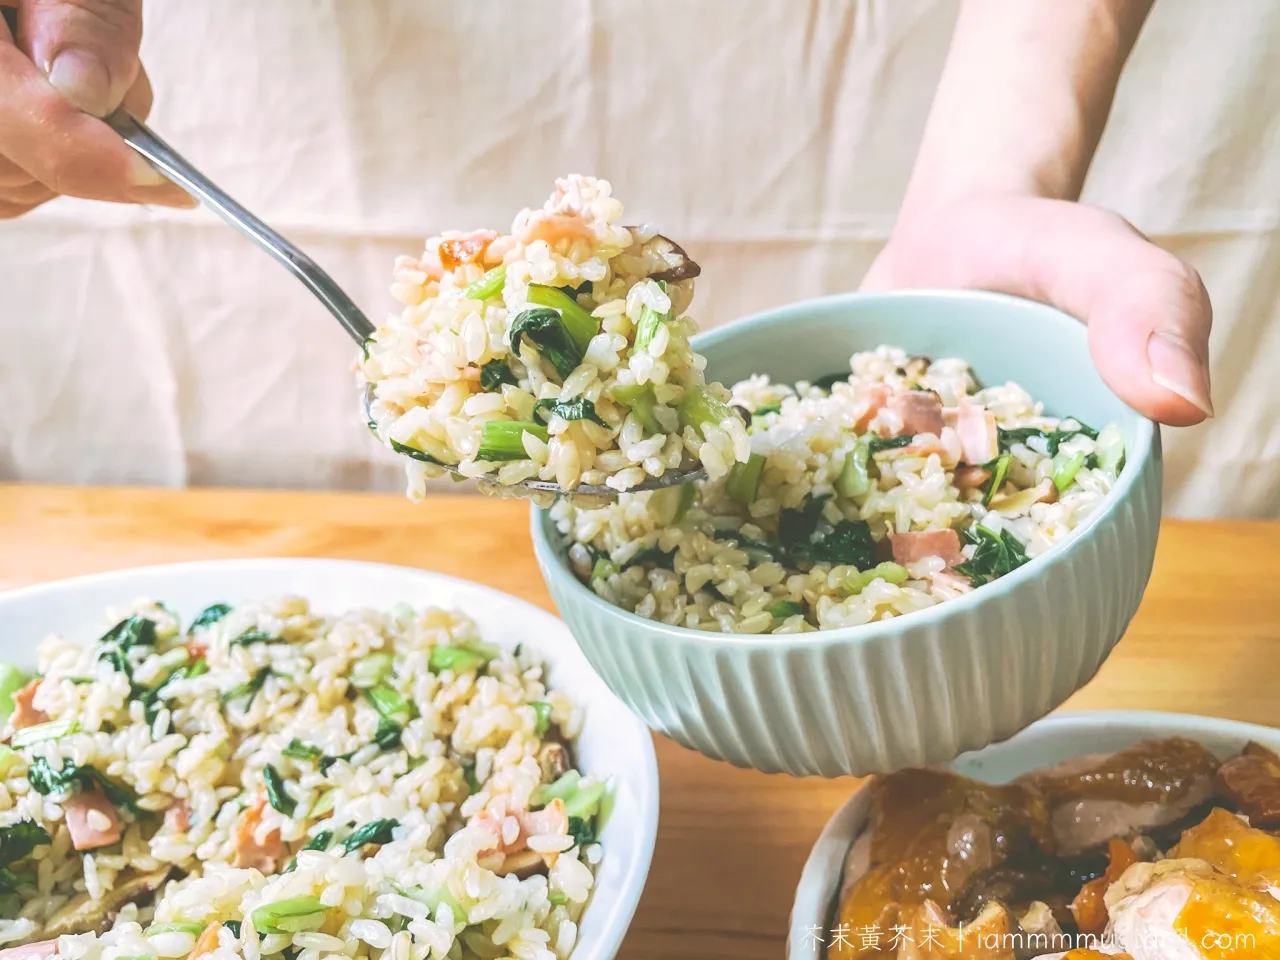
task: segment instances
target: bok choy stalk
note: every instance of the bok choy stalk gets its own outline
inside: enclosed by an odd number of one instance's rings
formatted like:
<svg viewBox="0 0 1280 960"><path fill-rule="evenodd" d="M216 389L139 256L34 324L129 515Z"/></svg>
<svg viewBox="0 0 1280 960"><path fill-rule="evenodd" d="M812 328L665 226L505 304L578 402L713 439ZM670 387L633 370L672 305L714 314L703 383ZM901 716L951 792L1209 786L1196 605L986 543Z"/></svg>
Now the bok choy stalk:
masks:
<svg viewBox="0 0 1280 960"><path fill-rule="evenodd" d="M650 384L641 385L632 384L628 385L616 385L610 389L610 396L619 404L631 410L647 434L656 434L664 432L662 425L658 420L654 412L657 405L656 397Z"/></svg>
<svg viewBox="0 0 1280 960"><path fill-rule="evenodd" d="M545 426L529 421L509 421L495 420L484 423L480 446L476 456L476 460L493 462L523 460L530 459L523 442L524 433L530 433L544 443L549 442L549 434Z"/></svg>
<svg viewBox="0 0 1280 960"><path fill-rule="evenodd" d="M536 284L532 284L528 286L527 299L529 303L558 312L566 329L581 354L585 352L591 340L600 330L599 321L577 303L576 299L559 288Z"/></svg>

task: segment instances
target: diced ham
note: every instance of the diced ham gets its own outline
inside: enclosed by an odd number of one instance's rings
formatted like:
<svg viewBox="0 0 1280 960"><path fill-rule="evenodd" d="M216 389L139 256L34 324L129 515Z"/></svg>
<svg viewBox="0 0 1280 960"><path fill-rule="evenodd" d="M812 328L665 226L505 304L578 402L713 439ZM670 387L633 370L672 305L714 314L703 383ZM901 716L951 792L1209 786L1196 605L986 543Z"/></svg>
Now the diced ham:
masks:
<svg viewBox="0 0 1280 960"><path fill-rule="evenodd" d="M10 718L12 729L17 730L37 724L47 722L50 718L44 713L33 706L33 700L42 681L38 678L33 680L12 695L14 704L14 710Z"/></svg>
<svg viewBox="0 0 1280 960"><path fill-rule="evenodd" d="M964 559L958 534L952 529L890 534L894 561L903 565L911 564L928 557L941 557L949 567L961 563Z"/></svg>
<svg viewBox="0 0 1280 960"><path fill-rule="evenodd" d="M573 241L580 240L591 241L596 238L590 225L579 216L568 214L555 214L539 213L534 216L518 237L525 245L540 239L553 246L565 239Z"/></svg>
<svg viewBox="0 0 1280 960"><path fill-rule="evenodd" d="M204 658L207 654L207 645L195 640L190 640L186 643L185 648L188 654L189 663L194 663Z"/></svg>
<svg viewBox="0 0 1280 960"><path fill-rule="evenodd" d="M35 958L50 957L57 953L57 939L49 939L0 950L0 960L35 960Z"/></svg>
<svg viewBox="0 0 1280 960"><path fill-rule="evenodd" d="M892 389L888 385L881 383L871 383L866 388L858 399L857 414L854 424L854 430L858 433L866 432L872 420L889 401L893 395Z"/></svg>
<svg viewBox="0 0 1280 960"><path fill-rule="evenodd" d="M970 464L959 467L954 473L953 481L955 486L962 491L982 488L992 479L992 472L980 466Z"/></svg>
<svg viewBox="0 0 1280 960"><path fill-rule="evenodd" d="M568 834L569 820L562 800L556 798L542 810L521 812L514 815L519 824L519 832L513 842L503 841L503 818L497 817L487 811L480 813L472 823L487 830L494 838L494 846L488 851L482 851L478 859L481 865L503 875L513 873L522 878L538 871L544 863L550 867L558 854L540 853L528 849L529 837Z"/></svg>
<svg viewBox="0 0 1280 960"><path fill-rule="evenodd" d="M256 835L263 818L263 812L267 803L266 796L260 794L253 805L247 809L236 826L235 835L235 853L233 865L239 868L254 868L266 873L272 873L285 852L278 828L269 831L261 843L257 840Z"/></svg>
<svg viewBox="0 0 1280 960"><path fill-rule="evenodd" d="M117 843L121 837L121 827L118 813L102 792L95 788L91 790L84 790L74 795L63 804L66 821L75 850L91 850Z"/></svg>
<svg viewBox="0 0 1280 960"><path fill-rule="evenodd" d="M967 398L961 398L957 416L956 429L960 440L964 462L977 465L986 463L996 458L999 454L997 428L994 415Z"/></svg>
<svg viewBox="0 0 1280 960"><path fill-rule="evenodd" d="M930 434L939 437L944 426L941 398L931 391L912 390L907 393L894 396L888 403L888 407L903 420L901 435Z"/></svg>
<svg viewBox="0 0 1280 960"><path fill-rule="evenodd" d="M184 833L190 829L190 809L184 800L178 800L166 809L163 822L164 829L169 832Z"/></svg>
<svg viewBox="0 0 1280 960"><path fill-rule="evenodd" d="M451 271L462 265L481 262L488 247L498 236L498 232L491 230L483 229L470 232L461 236L444 240L439 243L439 256L442 265L447 271Z"/></svg>

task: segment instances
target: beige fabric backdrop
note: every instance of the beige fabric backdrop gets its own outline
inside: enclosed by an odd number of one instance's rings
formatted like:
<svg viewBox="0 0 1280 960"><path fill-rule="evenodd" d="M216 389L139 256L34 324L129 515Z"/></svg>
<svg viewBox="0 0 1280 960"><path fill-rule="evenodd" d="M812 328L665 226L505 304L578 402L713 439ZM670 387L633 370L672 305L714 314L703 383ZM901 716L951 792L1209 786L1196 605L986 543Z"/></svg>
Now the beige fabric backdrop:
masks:
<svg viewBox="0 0 1280 960"><path fill-rule="evenodd" d="M417 252L426 233L446 227L506 226L519 206L541 202L556 175L575 170L608 177L634 217L654 220L696 254L704 269L695 312L707 327L773 304L854 287L891 228L954 21L952 0L247 0L150 0L144 56L159 93L153 125L229 190L315 255L376 319L392 305L386 291L393 256ZM355 410L349 341L294 280L206 212L149 211L61 201L0 228L0 477L37 481L397 488L399 468L372 445ZM1280 4L1270 0L1160 0L1128 73L1087 192L1089 200L1115 208L1202 270L1217 307L1214 375L1219 417L1210 427L1167 432L1169 506L1182 515L1275 515L1280 507L1280 388L1280 69Z"/></svg>

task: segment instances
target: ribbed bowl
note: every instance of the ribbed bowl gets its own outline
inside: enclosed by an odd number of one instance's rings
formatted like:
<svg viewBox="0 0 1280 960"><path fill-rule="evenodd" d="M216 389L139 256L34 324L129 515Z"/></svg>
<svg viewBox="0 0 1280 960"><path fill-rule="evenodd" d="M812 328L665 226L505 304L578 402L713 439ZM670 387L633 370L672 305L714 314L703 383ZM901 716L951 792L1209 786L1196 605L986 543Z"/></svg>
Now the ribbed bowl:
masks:
<svg viewBox="0 0 1280 960"><path fill-rule="evenodd" d="M695 345L709 359L708 376L729 384L757 372L786 383L843 369L851 352L887 343L927 356L967 358L984 384L1017 381L1055 415L1073 415L1097 426L1116 421L1126 433L1126 465L1113 493L1069 542L970 595L906 616L862 626L788 636L737 636L696 631L647 620L610 605L574 577L554 525L544 511L533 510L532 529L536 554L551 595L589 661L613 691L655 730L712 758L768 772L827 776L860 775L940 762L1008 737L1043 716L1091 679L1135 613L1151 571L1160 516L1161 482L1159 433L1154 424L1126 407L1103 384L1091 364L1083 325L1050 307L1000 295L962 291L832 296L763 313L699 337Z"/></svg>

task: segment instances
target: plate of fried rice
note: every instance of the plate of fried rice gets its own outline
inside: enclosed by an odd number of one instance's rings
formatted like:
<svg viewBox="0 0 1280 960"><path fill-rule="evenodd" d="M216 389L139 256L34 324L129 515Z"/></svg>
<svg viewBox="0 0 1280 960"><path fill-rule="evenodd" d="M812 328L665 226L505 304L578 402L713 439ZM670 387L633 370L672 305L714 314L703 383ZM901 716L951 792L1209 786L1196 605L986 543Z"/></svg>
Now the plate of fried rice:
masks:
<svg viewBox="0 0 1280 960"><path fill-rule="evenodd" d="M421 498L427 481L451 469L493 493L528 480L551 483L568 492L583 485L621 492L676 471L701 470L716 479L750 454L745 425L727 405L728 393L702 376L707 361L689 346L697 325L687 316L699 267L680 246L650 225L623 225L623 208L606 180L575 174L558 180L546 204L518 212L508 234L494 230L446 231L427 240L422 255L396 260L392 294L403 306L365 342L358 366L359 381L370 391L369 428L389 447L406 458L409 496Z"/></svg>
<svg viewBox="0 0 1280 960"><path fill-rule="evenodd" d="M657 827L657 775L650 735L593 674L559 620L502 593L440 575L369 564L308 560L260 560L177 565L93 576L20 590L0 597L0 739L0 956L98 960L366 957L390 960L612 958L631 919L648 869Z"/></svg>

